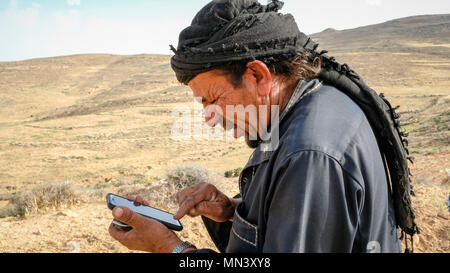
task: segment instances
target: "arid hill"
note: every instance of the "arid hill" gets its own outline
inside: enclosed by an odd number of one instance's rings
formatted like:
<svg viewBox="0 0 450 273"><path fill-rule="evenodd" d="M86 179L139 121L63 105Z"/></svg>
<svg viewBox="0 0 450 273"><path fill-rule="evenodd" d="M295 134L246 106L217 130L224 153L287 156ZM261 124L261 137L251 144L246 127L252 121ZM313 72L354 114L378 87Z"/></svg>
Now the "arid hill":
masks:
<svg viewBox="0 0 450 273"><path fill-rule="evenodd" d="M24 217L8 217L0 219L0 252L65 252L74 250L69 246L80 246L80 252L124 252L129 251L110 238L106 230L112 218L104 202L104 193L109 192L132 194L142 193L160 206L174 191L166 177L167 168L187 163L206 166L220 175L243 166L251 152L242 141L210 140L193 136L189 139L178 141L171 138L171 129L179 117L174 107L186 106L193 111L194 103L190 89L177 83L169 64L170 56L154 55L119 56L115 55L87 54L11 62L0 62L0 218L5 208L18 201L16 197L55 182L69 182L86 197L68 210L49 208ZM331 29L311 36L341 63L346 63L363 77L368 84L379 93L383 92L394 106L401 105L399 111L404 130L410 133L410 150L416 161L412 168L416 196L413 200L422 234L415 239L417 252L450 252L450 214L445 203L450 193L450 118L450 15L433 15L409 17L375 25L340 31ZM200 247L213 247L198 219L185 219L183 238L194 242ZM238 190L235 177L216 182L218 186L231 195ZM201 114L191 111L193 125L196 117L201 118ZM174 204L167 201L167 210L175 210Z"/></svg>
<svg viewBox="0 0 450 273"><path fill-rule="evenodd" d="M361 27L353 29L339 31L331 28L319 33L313 34L312 37L326 48L334 52L348 52L355 51L362 52L379 51L416 53L426 53L448 57L450 52L450 14L442 15L430 15L416 16L398 19L379 24Z"/></svg>

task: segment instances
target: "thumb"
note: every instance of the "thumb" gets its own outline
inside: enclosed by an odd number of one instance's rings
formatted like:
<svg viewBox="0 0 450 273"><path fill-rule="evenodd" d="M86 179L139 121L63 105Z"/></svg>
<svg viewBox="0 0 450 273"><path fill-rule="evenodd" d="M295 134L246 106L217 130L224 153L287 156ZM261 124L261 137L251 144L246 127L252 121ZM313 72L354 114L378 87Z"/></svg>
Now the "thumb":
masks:
<svg viewBox="0 0 450 273"><path fill-rule="evenodd" d="M142 216L136 213L128 208L124 207L117 207L113 209L112 213L115 219L121 222L129 225L136 229L138 229L144 225L146 219Z"/></svg>

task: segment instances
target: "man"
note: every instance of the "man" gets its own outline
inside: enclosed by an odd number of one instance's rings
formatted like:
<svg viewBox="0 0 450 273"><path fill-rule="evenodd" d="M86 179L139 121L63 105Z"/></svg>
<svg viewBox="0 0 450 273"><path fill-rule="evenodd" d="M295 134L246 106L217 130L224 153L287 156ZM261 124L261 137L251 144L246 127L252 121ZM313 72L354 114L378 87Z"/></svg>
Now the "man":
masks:
<svg viewBox="0 0 450 273"><path fill-rule="evenodd" d="M212 185L204 183L180 191L177 196L180 207L174 218L179 219L186 215L193 217L201 216L217 248L222 252L401 252L397 226L402 227L402 232L413 236L417 231L409 198L410 188L406 162L408 157L399 128L395 112L387 101L365 85L357 74L346 65L341 65L323 52L316 52L317 44L299 30L292 16L278 13L283 4L279 0L263 6L255 0L220 0L209 3L196 16L191 25L181 33L178 47L172 60L172 66L179 81L189 86L196 97L200 97L205 108L211 105L218 107L222 116L216 114L205 119L210 126L232 122L236 137L240 137L239 130L243 130L247 144L255 150L240 176L240 195L233 198L227 197ZM211 250L198 250L187 242L183 243L175 234L157 222L142 217L125 208L117 208L112 212L115 218L134 227L133 231L123 232L110 228L111 235L129 248L155 252L207 252ZM277 105L279 112L257 113L257 122L248 117L239 119L226 108L237 105L273 108ZM276 131L276 145L267 147L267 130L272 138ZM146 204L139 196L135 201Z"/></svg>

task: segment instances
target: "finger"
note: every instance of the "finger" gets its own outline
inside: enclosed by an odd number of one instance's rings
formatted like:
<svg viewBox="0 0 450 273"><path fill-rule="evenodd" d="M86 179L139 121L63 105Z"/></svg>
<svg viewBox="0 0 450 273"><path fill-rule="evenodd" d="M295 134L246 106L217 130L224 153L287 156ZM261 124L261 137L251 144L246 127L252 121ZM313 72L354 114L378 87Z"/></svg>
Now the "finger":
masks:
<svg viewBox="0 0 450 273"><path fill-rule="evenodd" d="M180 220L178 219L180 219L199 203L206 200L207 200L211 199L209 198L210 194L206 191L204 191L200 190L188 196L185 200L180 206L178 212L174 215L174 219Z"/></svg>
<svg viewBox="0 0 450 273"><path fill-rule="evenodd" d="M201 196L198 191L188 195L180 201L179 209L178 210L174 215L174 219L178 220L185 216L190 210L194 208L197 203L203 201L203 198L200 198Z"/></svg>
<svg viewBox="0 0 450 273"><path fill-rule="evenodd" d="M133 201L133 203L135 206L139 206L143 204L144 205L149 206L149 203L142 198L142 197L138 195L139 196L133 197L135 196L130 196L124 197L127 199Z"/></svg>
<svg viewBox="0 0 450 273"><path fill-rule="evenodd" d="M140 215L125 207L117 207L113 209L112 213L115 219L123 223L127 224L136 229L140 229L145 227L146 222L146 218Z"/></svg>
<svg viewBox="0 0 450 273"><path fill-rule="evenodd" d="M111 237L120 242L123 241L124 237L126 232L117 229L117 227L116 229L112 223L111 223L109 227L108 231Z"/></svg>
<svg viewBox="0 0 450 273"><path fill-rule="evenodd" d="M199 203L191 209L189 210L188 215L191 217L196 217L204 214L209 212L210 205L206 203L211 203L209 202L205 202L205 201Z"/></svg>
<svg viewBox="0 0 450 273"><path fill-rule="evenodd" d="M179 205L180 205L191 195L204 192L204 195L208 197L206 198L212 199L215 197L215 193L217 190L215 186L211 184L204 182L196 184L196 185L181 191L177 194L177 197Z"/></svg>
<svg viewBox="0 0 450 273"><path fill-rule="evenodd" d="M197 191L201 186L201 184L197 184L197 185L192 186L188 188L182 190L177 193L177 200L179 205L181 205L185 200L188 196Z"/></svg>
<svg viewBox="0 0 450 273"><path fill-rule="evenodd" d="M202 215L209 217L215 215L222 215L224 211L223 206L223 205L217 202L211 202L205 201L199 203L193 208L189 211L188 215L191 217L196 217Z"/></svg>
<svg viewBox="0 0 450 273"><path fill-rule="evenodd" d="M133 205L138 206L142 204L137 200L139 196L128 196L125 198L133 202Z"/></svg>
<svg viewBox="0 0 450 273"><path fill-rule="evenodd" d="M143 204L144 205L148 205L148 204L141 196L137 196L134 203L135 206L139 206Z"/></svg>

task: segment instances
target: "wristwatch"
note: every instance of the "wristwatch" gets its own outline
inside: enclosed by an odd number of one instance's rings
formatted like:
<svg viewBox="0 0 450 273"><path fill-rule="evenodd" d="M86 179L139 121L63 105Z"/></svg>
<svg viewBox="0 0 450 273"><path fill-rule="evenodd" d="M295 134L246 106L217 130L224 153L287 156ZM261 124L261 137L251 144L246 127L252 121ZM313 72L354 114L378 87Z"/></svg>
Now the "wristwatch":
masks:
<svg viewBox="0 0 450 273"><path fill-rule="evenodd" d="M175 247L173 251L171 252L174 253L180 253L186 249L189 248L195 248L196 250L196 247L190 243L186 241L182 243Z"/></svg>

